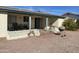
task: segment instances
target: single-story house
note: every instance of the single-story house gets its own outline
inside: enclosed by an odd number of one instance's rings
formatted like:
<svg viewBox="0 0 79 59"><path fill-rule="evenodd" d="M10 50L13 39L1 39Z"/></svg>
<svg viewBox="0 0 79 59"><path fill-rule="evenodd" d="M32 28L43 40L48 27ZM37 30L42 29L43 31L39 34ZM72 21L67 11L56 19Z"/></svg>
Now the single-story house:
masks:
<svg viewBox="0 0 79 59"><path fill-rule="evenodd" d="M50 26L59 18L62 19L65 17L50 14L42 12L35 12L28 10L19 9L11 7L2 7L1 5L0 10L0 37L6 37L8 39L12 39L10 38L14 39L17 38L28 37L28 33L32 30L37 31L41 29L43 30L45 27Z"/></svg>
<svg viewBox="0 0 79 59"><path fill-rule="evenodd" d="M79 21L79 14L73 13L67 12L69 13L66 13L61 16L66 17L73 19L74 21L75 19L75 23L78 19Z"/></svg>

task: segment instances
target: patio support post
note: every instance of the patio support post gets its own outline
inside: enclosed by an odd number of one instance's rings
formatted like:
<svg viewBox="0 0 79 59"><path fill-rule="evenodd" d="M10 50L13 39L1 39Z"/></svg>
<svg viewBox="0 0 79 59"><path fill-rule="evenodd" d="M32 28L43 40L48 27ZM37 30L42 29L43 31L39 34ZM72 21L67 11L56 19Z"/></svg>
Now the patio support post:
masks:
<svg viewBox="0 0 79 59"><path fill-rule="evenodd" d="M31 30L31 16L29 16L29 30Z"/></svg>
<svg viewBox="0 0 79 59"><path fill-rule="evenodd" d="M48 27L48 16L46 19L46 27Z"/></svg>
<svg viewBox="0 0 79 59"><path fill-rule="evenodd" d="M46 18L46 25L45 30L49 31L47 30L49 30L48 18L47 16Z"/></svg>

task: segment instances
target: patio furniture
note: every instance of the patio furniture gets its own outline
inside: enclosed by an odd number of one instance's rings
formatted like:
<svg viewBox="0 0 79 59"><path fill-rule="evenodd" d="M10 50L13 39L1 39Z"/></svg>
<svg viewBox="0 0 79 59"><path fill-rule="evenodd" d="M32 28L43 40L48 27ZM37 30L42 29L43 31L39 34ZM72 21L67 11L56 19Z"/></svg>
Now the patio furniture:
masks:
<svg viewBox="0 0 79 59"><path fill-rule="evenodd" d="M35 36L35 35L34 31L30 31L28 34L28 36Z"/></svg>
<svg viewBox="0 0 79 59"><path fill-rule="evenodd" d="M65 27L63 26L61 27L59 27L60 32L61 31L64 31L65 29Z"/></svg>
<svg viewBox="0 0 79 59"><path fill-rule="evenodd" d="M33 29L35 30L31 30L28 34L28 36L40 36L40 31L37 29Z"/></svg>

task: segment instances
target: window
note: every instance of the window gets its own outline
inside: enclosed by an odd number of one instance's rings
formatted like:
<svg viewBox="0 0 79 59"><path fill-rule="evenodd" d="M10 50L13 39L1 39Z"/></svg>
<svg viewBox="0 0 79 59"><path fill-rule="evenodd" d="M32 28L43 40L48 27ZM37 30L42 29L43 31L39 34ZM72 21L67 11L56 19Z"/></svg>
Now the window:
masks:
<svg viewBox="0 0 79 59"><path fill-rule="evenodd" d="M25 16L24 15L23 22L29 22L29 17Z"/></svg>
<svg viewBox="0 0 79 59"><path fill-rule="evenodd" d="M23 18L23 22L24 28L29 29L29 17L28 16L24 16Z"/></svg>

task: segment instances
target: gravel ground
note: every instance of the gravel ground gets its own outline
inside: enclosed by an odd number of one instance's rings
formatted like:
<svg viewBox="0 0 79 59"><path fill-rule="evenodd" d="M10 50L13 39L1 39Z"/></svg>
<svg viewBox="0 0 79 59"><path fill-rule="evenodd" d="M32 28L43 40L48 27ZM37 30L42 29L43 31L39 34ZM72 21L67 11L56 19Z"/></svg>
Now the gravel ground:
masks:
<svg viewBox="0 0 79 59"><path fill-rule="evenodd" d="M79 31L66 31L60 35L56 35L50 32L42 32L41 36L37 37L32 37L20 39L14 40L9 40L11 41L5 40L0 40L0 52L5 53L3 52L12 53L27 53L25 52L30 53L78 53L79 51ZM66 36L65 37L61 37L64 33Z"/></svg>

